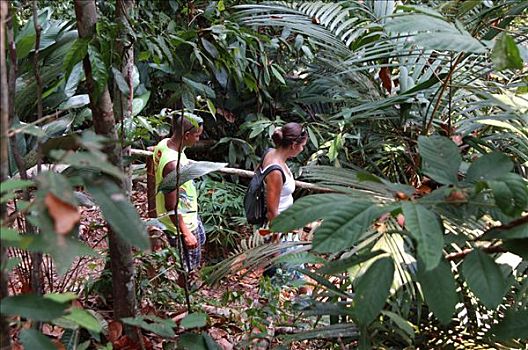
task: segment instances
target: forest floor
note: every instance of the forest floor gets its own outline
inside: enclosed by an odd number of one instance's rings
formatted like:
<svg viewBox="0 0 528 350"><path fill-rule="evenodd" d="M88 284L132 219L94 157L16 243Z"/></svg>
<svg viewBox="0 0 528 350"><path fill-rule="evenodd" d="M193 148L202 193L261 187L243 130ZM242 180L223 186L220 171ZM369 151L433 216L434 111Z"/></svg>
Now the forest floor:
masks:
<svg viewBox="0 0 528 350"><path fill-rule="evenodd" d="M152 331L142 330L146 349L176 349L179 335L188 332L207 334L223 349L263 349L272 348L307 349L322 349L325 345L315 342L284 341L284 337L300 329L307 329L311 321L300 319L293 306L300 297L296 288L275 287L269 280L262 277L262 269L244 271L227 276L214 286L199 282L190 288L190 301L192 312L207 313L207 326L197 329L187 330L179 326L181 321L188 313L184 289L178 286L177 257L163 235L156 235L154 230L153 247L151 253L135 253L137 274L138 308L140 315L147 317L147 322L155 327L156 317L173 320L178 326L174 329L176 337L161 336ZM45 259L43 276L45 292L75 292L80 296L75 305L90 311L103 325L103 337L97 341L87 333L79 337L85 341L89 340L94 349L107 342L111 342L114 349L138 349L122 333L121 325L112 320L111 277L104 268L107 261L106 224L97 207L81 207L80 239L100 254L96 257L84 257L77 259L70 270L63 276L55 275L50 259ZM28 276L22 268L15 268L9 276L10 293L21 293L31 289ZM147 220L147 202L145 185L139 182L134 185L132 200L143 219ZM59 340L65 331L59 326L46 324L43 328L44 333ZM204 251L204 270L213 265L208 260L206 244ZM13 337L16 338L17 329L13 329Z"/></svg>

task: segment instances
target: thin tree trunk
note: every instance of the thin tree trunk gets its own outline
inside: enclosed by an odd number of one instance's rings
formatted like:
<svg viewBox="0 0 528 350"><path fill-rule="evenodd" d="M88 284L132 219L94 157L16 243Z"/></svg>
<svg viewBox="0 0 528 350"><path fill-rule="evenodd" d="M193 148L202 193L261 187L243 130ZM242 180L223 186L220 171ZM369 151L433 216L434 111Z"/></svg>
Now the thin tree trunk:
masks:
<svg viewBox="0 0 528 350"><path fill-rule="evenodd" d="M41 120L43 112L42 101L42 82L40 74L39 57L40 38L42 29L38 21L37 6L36 0L34 0L32 5L34 26L36 35L35 39L34 64L34 75L36 83L37 107L37 113L36 120ZM31 275L31 284L34 292L39 295L43 294L42 277L42 252L32 252L31 255L32 264ZM40 173L41 163L41 157L38 157L37 169L37 173ZM32 327L39 330L41 326L41 322L35 322ZM29 200L29 192L26 192L26 200ZM40 149L40 140L37 143L37 149ZM36 230L31 230L36 234L38 234L38 229Z"/></svg>
<svg viewBox="0 0 528 350"><path fill-rule="evenodd" d="M6 2L2 1L0 3L0 181L5 181L8 177L8 138L7 134L8 130L9 106L6 59L6 23L8 15L8 7ZM9 327L4 315L0 315L0 349L4 350L10 349ZM0 272L0 300L7 296L7 280L5 272L3 268ZM0 258L2 266L4 266L7 258L6 251L3 245L0 248ZM6 204L0 204L0 219L5 221L7 214Z"/></svg>
<svg viewBox="0 0 528 350"><path fill-rule="evenodd" d="M124 141L126 138L124 126L124 120L132 117L133 85L134 53L133 45L134 41L130 20L133 16L135 0L117 0L116 5L116 16L115 20L118 26L118 32L116 40L116 49L117 57L122 58L120 65L122 74L128 86L129 94L127 95L121 92L116 84L114 84L114 107L116 119L121 123L121 137L122 157L130 156L130 147L124 147ZM124 166L124 188L130 198L132 189L131 172L130 166Z"/></svg>
<svg viewBox="0 0 528 350"><path fill-rule="evenodd" d="M109 247L111 264L114 319L120 319L126 317L134 317L136 306L135 287L134 268L130 245L121 239L109 227ZM114 117L112 102L107 86L105 86L100 96L95 95L95 84L88 56L84 58L83 63L89 95L95 132L112 140L117 141L116 125ZM92 38L95 34L95 27L97 19L95 0L75 0L75 7L79 38ZM117 142L112 142L106 147L105 151L108 156L108 161L112 164L121 166L120 146ZM131 328L126 328L127 335L135 341L139 340L137 332Z"/></svg>

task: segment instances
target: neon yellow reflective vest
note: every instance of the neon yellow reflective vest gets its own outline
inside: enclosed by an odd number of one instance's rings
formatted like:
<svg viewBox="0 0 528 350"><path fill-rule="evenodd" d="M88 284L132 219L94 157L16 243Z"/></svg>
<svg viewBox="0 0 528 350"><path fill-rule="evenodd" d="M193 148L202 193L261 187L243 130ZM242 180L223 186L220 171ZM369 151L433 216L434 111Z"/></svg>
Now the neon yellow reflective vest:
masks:
<svg viewBox="0 0 528 350"><path fill-rule="evenodd" d="M177 232L175 225L166 214L165 201L163 192L157 192L158 187L163 179L163 169L169 162L178 160L178 152L168 147L167 143L169 139L168 138L159 142L157 146L154 148L153 157L155 172L156 196L156 211L159 219L171 232ZM197 191L195 186L193 180L189 180L180 186L179 193L178 213L182 215L184 222L190 231L194 231L198 227L197 202ZM182 150L180 162L180 166L184 166L190 162Z"/></svg>

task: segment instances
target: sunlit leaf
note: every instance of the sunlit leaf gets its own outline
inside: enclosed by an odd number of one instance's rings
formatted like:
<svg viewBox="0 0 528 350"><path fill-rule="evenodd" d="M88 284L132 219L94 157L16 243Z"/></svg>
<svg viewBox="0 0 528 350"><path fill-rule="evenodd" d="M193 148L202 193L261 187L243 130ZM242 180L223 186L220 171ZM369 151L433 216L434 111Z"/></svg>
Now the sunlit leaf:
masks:
<svg viewBox="0 0 528 350"><path fill-rule="evenodd" d="M462 264L462 272L469 287L486 307L490 309L495 309L501 302L506 291L507 285L506 280L499 267L490 256L479 249L475 249L473 252L466 256Z"/></svg>

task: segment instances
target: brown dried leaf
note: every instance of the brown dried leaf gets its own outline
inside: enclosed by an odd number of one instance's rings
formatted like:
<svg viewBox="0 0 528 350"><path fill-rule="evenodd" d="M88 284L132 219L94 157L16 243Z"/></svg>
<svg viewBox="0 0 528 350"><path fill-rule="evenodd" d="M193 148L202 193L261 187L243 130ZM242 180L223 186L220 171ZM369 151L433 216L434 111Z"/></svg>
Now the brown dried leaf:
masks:
<svg viewBox="0 0 528 350"><path fill-rule="evenodd" d="M116 341L121 337L123 329L122 323L118 321L111 321L108 325L108 340L112 343Z"/></svg>
<svg viewBox="0 0 528 350"><path fill-rule="evenodd" d="M53 218L55 226L55 230L58 234L65 235L69 233L75 225L77 223L80 221L80 213L77 207L70 204L61 200L60 198L56 197L53 193L49 192L46 196L44 202L46 206L51 217Z"/></svg>

